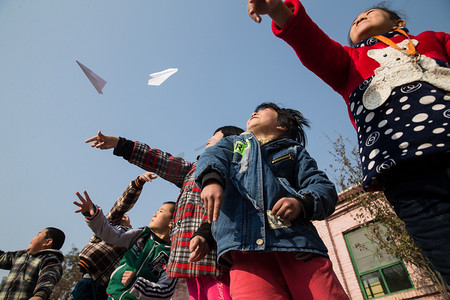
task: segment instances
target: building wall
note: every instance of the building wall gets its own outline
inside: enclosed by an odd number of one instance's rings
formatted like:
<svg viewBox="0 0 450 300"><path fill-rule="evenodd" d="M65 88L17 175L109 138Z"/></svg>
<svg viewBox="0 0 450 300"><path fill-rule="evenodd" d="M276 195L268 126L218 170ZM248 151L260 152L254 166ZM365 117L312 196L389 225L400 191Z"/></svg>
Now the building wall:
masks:
<svg viewBox="0 0 450 300"><path fill-rule="evenodd" d="M351 299L363 299L363 295L360 288L352 263L351 259L344 237L344 233L353 229L359 227L357 223L353 218L351 211L352 207L347 203L339 206L334 214L324 221L315 221L314 224L327 247L329 251L329 255L332 262L334 270L338 277L342 285Z"/></svg>
<svg viewBox="0 0 450 300"><path fill-rule="evenodd" d="M329 255L333 265L334 270L343 287L351 299L364 299L353 265L349 251L344 238L344 234L361 226L353 217L362 210L349 202L342 202L337 205L335 213L325 220L313 222L329 251ZM442 299L432 286L428 283L423 284L415 275L415 273L410 267L406 266L409 274L414 285L415 289L386 296L377 298L385 300L402 299Z"/></svg>

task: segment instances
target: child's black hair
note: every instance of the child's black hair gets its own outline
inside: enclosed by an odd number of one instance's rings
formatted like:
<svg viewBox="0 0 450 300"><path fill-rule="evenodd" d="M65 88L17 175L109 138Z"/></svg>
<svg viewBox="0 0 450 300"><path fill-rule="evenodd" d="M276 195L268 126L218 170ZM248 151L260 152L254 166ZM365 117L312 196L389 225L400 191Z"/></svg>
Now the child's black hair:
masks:
<svg viewBox="0 0 450 300"><path fill-rule="evenodd" d="M170 209L171 216L173 219L173 214L174 216L176 202L172 201L167 201L162 204L170 204L174 206Z"/></svg>
<svg viewBox="0 0 450 300"><path fill-rule="evenodd" d="M213 133L215 134L220 131L223 135L223 137L226 137L232 135L240 135L244 130L238 127L234 126L224 126L219 128Z"/></svg>
<svg viewBox="0 0 450 300"><path fill-rule="evenodd" d="M263 109L270 108L276 111L278 115L277 121L279 126L285 127L288 131L282 136L286 136L298 142L303 146L307 145L306 144L306 135L304 131L304 127L309 127L309 121L297 110L285 108L281 108L274 103L270 102L266 102L261 104L256 107L255 112L257 112Z"/></svg>
<svg viewBox="0 0 450 300"><path fill-rule="evenodd" d="M52 240L52 247L50 248L58 250L61 249L64 243L65 239L65 235L63 231L57 228L51 227L46 227L47 230L45 238L51 238Z"/></svg>

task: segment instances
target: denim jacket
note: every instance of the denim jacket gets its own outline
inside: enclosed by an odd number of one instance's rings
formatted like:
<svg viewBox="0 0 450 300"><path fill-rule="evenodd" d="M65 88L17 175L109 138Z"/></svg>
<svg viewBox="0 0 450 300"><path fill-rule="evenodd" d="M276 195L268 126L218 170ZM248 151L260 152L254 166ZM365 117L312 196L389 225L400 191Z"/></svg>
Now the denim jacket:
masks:
<svg viewBox="0 0 450 300"><path fill-rule="evenodd" d="M231 136L222 139L214 146L207 149L200 157L196 171L196 180L199 187L211 174L218 173L224 186L224 196L219 218L212 226L213 235L217 242L219 262L225 264L230 263L227 252L232 250L247 251L290 251L307 252L327 256L327 249L310 220L322 220L333 213L337 200L337 195L334 184L330 182L325 173L319 170L315 161L299 143L287 138L281 138L267 143L261 146L259 142L252 133L244 133L239 136ZM276 202L283 197L294 197L300 201L303 213L295 220L288 222L273 217L270 212Z"/></svg>

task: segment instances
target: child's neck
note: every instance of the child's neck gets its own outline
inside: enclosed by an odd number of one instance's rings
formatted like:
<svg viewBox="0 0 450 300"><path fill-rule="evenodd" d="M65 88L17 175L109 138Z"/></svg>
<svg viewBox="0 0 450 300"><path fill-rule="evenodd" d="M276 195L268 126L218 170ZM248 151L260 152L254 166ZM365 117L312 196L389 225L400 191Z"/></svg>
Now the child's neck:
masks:
<svg viewBox="0 0 450 300"><path fill-rule="evenodd" d="M255 134L254 132L254 134L257 139L261 144L261 145L276 139L280 137L280 135L272 134Z"/></svg>
<svg viewBox="0 0 450 300"><path fill-rule="evenodd" d="M169 243L170 241L170 236L169 232L160 233L152 229L153 233L159 238L165 242Z"/></svg>
<svg viewBox="0 0 450 300"><path fill-rule="evenodd" d="M263 145L271 141L272 140L264 137L261 138L258 138L259 143L262 145Z"/></svg>

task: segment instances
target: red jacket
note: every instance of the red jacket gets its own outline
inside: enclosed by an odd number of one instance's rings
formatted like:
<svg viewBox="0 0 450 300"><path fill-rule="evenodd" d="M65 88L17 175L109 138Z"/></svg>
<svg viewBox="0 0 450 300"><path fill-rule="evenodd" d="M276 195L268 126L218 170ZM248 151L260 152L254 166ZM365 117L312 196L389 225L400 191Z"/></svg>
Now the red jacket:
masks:
<svg viewBox="0 0 450 300"><path fill-rule="evenodd" d="M450 141L446 135L449 131L450 105L450 64L450 35L442 32L427 31L415 36L408 36L417 44L416 49L421 55L418 63L402 52L390 47L373 37L360 42L355 48L343 46L330 38L310 19L301 3L297 0L286 0L286 4L294 9L293 15L287 24L281 29L272 22L272 29L275 35L283 39L292 47L303 64L343 97L347 105L351 121L357 131L363 176L363 189L368 190L380 189L379 181L383 173L413 159L450 151ZM398 44L407 38L396 32L382 34ZM372 100L377 97L384 100L381 105L372 107L366 105L364 99Z"/></svg>
<svg viewBox="0 0 450 300"><path fill-rule="evenodd" d="M355 48L344 46L328 37L311 19L307 14L301 3L297 0L288 0L284 3L291 7L295 7L294 15L286 26L282 29L278 28L274 22L272 22L272 29L275 35L284 40L293 48L304 66L313 72L343 97L347 104L351 93L365 80L373 75L375 69L379 67L379 63L367 56L367 51L376 48L384 48L386 45L379 43L371 47L365 47ZM435 59L439 59L446 62L450 62L450 35L442 32L425 31L417 36L409 36L420 41L416 48L418 52L431 58ZM397 43L406 38L399 35L393 38L393 41ZM349 112L352 123L355 124L352 114Z"/></svg>

